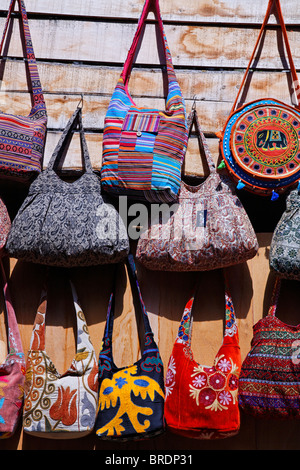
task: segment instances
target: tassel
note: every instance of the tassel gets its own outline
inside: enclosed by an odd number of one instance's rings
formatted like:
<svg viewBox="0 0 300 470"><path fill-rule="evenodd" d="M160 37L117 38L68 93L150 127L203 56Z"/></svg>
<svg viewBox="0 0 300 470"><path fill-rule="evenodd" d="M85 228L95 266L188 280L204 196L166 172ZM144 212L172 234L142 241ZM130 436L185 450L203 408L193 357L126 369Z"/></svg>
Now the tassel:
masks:
<svg viewBox="0 0 300 470"><path fill-rule="evenodd" d="M237 185L237 189L239 190L244 188L245 186L245 185L240 179Z"/></svg>
<svg viewBox="0 0 300 470"><path fill-rule="evenodd" d="M220 170L225 168L226 166L224 161L223 159L219 165L218 166L219 171Z"/></svg>
<svg viewBox="0 0 300 470"><path fill-rule="evenodd" d="M279 198L279 194L277 193L273 190L272 192L271 201L274 201L278 199Z"/></svg>

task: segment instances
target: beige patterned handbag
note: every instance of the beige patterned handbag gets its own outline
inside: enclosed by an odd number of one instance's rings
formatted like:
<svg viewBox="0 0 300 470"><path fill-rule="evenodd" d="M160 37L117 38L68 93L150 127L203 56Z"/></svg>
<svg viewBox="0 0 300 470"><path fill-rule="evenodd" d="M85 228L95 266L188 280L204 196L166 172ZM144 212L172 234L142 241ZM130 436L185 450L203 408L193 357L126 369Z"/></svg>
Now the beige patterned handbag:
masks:
<svg viewBox="0 0 300 470"><path fill-rule="evenodd" d="M136 257L145 267L154 270L179 271L203 271L226 267L244 262L256 255L258 248L258 241L252 225L244 208L235 193L234 188L228 177L218 175L203 133L200 127L196 109L193 109L188 118L189 136L194 122L197 133L201 154L206 160L210 173L204 182L196 186L191 186L182 181L178 203L171 206L164 205L161 211L156 211L155 216L151 211L151 219L148 227L144 227L137 244Z"/></svg>
<svg viewBox="0 0 300 470"><path fill-rule="evenodd" d="M28 353L26 369L25 396L23 415L23 427L24 431L34 436L59 439L64 438L78 438L90 433L94 427L98 398L98 367L95 352L90 340L84 315L79 305L75 289L71 282L72 292L77 321L77 352L68 370L62 374L59 373L45 350L45 321L47 306L47 296L46 291L42 293L40 305L36 317L32 335L30 349Z"/></svg>

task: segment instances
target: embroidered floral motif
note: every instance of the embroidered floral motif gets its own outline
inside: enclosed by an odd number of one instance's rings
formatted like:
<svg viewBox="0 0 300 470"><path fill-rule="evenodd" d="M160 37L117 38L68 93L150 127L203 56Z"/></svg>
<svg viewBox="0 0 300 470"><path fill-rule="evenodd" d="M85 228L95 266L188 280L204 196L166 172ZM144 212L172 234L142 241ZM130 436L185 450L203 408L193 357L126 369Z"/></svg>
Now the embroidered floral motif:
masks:
<svg viewBox="0 0 300 470"><path fill-rule="evenodd" d="M168 369L166 374L165 389L165 397L167 398L172 392L175 384L176 366L173 356L171 356L169 363Z"/></svg>

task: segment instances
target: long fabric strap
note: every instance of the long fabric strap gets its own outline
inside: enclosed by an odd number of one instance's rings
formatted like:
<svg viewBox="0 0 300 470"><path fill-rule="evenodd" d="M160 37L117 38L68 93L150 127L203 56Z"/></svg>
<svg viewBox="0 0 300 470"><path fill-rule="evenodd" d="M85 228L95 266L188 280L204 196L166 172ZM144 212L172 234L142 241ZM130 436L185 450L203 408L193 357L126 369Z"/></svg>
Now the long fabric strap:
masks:
<svg viewBox="0 0 300 470"><path fill-rule="evenodd" d="M138 293L139 303L142 312L143 322L144 322L145 334L152 332L148 316L143 300L141 292L136 273L136 269L134 259L132 254L130 253L126 261L127 269L130 282L133 293L134 291ZM116 285L117 273L118 269L116 268L114 279L114 283L112 292L110 297L107 315L106 325L104 335L104 337L108 337L112 340L113 326L114 319L115 297Z"/></svg>
<svg viewBox="0 0 300 470"><path fill-rule="evenodd" d="M128 53L127 58L124 64L123 70L121 76L123 79L125 85L127 84L129 79L132 68L133 63L137 49L146 20L149 13L153 6L153 11L158 22L159 28L160 33L164 48L167 70L169 84L172 81L177 81L176 78L172 62L172 58L170 52L164 30L159 4L159 0L145 0L144 6L140 17L135 35L131 46Z"/></svg>
<svg viewBox="0 0 300 470"><path fill-rule="evenodd" d="M18 2L19 8L21 15L22 29L21 29L24 39L25 46L28 65L29 75L30 77L33 95L33 105L39 105L39 109L45 108L45 103L40 81L37 67L36 60L33 48L26 10L25 5L23 0L11 0L9 8L2 38L0 45L0 58L1 56L4 42L7 32L9 23L16 1Z"/></svg>
<svg viewBox="0 0 300 470"><path fill-rule="evenodd" d="M298 77L294 63L291 51L287 33L285 24L281 8L280 0L269 0L269 1L265 17L261 27L260 32L258 37L251 57L240 87L231 111L232 114L236 109L239 97L243 88L251 66L263 34L269 19L272 10L274 6L277 10L279 21L282 31L285 43L288 57L296 95L297 99L297 108L300 107L298 92L299 94L299 86Z"/></svg>
<svg viewBox="0 0 300 470"><path fill-rule="evenodd" d="M18 325L14 309L12 303L11 297L5 272L3 264L2 259L0 261L0 265L2 281L2 285L4 297L5 306L7 321L8 329L7 327L8 333L8 354L14 353L19 354L23 354L23 349Z"/></svg>
<svg viewBox="0 0 300 470"><path fill-rule="evenodd" d="M47 170L53 170L59 164L61 159L64 154L65 150L69 144L72 137L72 130L73 132L78 124L80 136L81 148L83 164L84 167L87 172L91 172L93 171L90 159L87 145L84 133L82 119L82 108L78 105L75 111L69 120L51 157L47 166Z"/></svg>
<svg viewBox="0 0 300 470"><path fill-rule="evenodd" d="M280 296L281 284L281 280L279 276L276 276L275 279L274 283L273 288L270 305L268 312L268 315L273 316L275 317L278 304L279 294Z"/></svg>

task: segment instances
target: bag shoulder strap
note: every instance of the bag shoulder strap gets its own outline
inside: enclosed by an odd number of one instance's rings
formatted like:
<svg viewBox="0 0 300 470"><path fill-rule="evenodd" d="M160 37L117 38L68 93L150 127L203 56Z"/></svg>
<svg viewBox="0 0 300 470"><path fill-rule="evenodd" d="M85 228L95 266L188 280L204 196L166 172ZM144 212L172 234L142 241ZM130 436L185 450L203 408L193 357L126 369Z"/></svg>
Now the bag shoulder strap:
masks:
<svg viewBox="0 0 300 470"><path fill-rule="evenodd" d="M158 22L160 34L163 42L164 49L166 61L167 72L169 84L172 82L177 82L170 51L167 41L160 11L159 0L145 0L144 6L141 14L135 34L125 62L121 76L126 86L130 77L131 72L133 63L138 46L141 39L142 32L148 15L152 7L156 18Z"/></svg>
<svg viewBox="0 0 300 470"><path fill-rule="evenodd" d="M276 316L276 314L278 303L281 287L281 280L279 276L276 276L273 287L272 295L270 305L268 312L268 316Z"/></svg>
<svg viewBox="0 0 300 470"><path fill-rule="evenodd" d="M87 145L84 133L82 119L82 107L78 105L76 109L73 114L69 120L51 157L47 166L47 170L52 170L57 167L61 160L73 136L72 132L76 129L77 125L80 135L81 150L84 169L88 172L92 172L93 171L90 159Z"/></svg>
<svg viewBox="0 0 300 470"><path fill-rule="evenodd" d="M3 280L3 290L5 306L5 311L7 319L8 341L8 354L11 355L13 354L18 356L20 361L25 363L25 358L22 345L20 332L19 329L15 313L13 306L6 276L2 261L0 259L2 282Z"/></svg>
<svg viewBox="0 0 300 470"><path fill-rule="evenodd" d="M33 99L33 109L38 108L40 113L43 109L46 113L46 107L43 94L34 52L31 37L25 5L23 0L11 0L9 8L2 38L0 45L0 56L1 58L3 46L11 17L16 1L18 2L19 8L21 15L21 20L22 26L21 31L23 35L25 44L26 56L31 83Z"/></svg>
<svg viewBox="0 0 300 470"><path fill-rule="evenodd" d="M276 8L285 43L291 71L291 73L293 80L293 85L295 89L295 94L297 99L297 103L296 107L299 108L300 107L299 98L299 94L300 88L297 74L293 59L289 42L286 28L283 16L281 7L280 0L269 0L267 9L264 20L261 27L260 32L258 37L252 54L245 73L242 82L235 100L230 115L236 110L239 97L243 88L251 66L263 34L267 25L270 16L273 8Z"/></svg>

